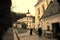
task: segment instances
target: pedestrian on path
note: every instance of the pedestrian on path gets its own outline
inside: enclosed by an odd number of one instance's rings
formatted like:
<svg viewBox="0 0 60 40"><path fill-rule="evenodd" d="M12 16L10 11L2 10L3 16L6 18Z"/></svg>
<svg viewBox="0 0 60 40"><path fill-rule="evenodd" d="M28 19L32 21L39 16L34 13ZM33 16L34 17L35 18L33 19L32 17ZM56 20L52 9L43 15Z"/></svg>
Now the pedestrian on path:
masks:
<svg viewBox="0 0 60 40"><path fill-rule="evenodd" d="M31 27L30 31L30 35L32 35L32 33L33 29Z"/></svg>
<svg viewBox="0 0 60 40"><path fill-rule="evenodd" d="M38 29L38 32L39 38L42 34L42 30L40 26Z"/></svg>

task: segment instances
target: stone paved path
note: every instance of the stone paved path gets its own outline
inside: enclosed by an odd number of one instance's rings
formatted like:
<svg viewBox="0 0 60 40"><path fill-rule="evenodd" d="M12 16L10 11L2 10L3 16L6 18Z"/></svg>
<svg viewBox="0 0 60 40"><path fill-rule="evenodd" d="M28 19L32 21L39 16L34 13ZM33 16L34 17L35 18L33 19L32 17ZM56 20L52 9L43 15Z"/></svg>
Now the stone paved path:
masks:
<svg viewBox="0 0 60 40"><path fill-rule="evenodd" d="M4 33L3 40L13 40L13 32L12 28L10 28L7 30L8 31Z"/></svg>
<svg viewBox="0 0 60 40"><path fill-rule="evenodd" d="M50 38L40 37L33 32L33 35L30 35L29 32L30 32L29 29L26 33L18 34L19 39L22 40L55 40L57 39Z"/></svg>

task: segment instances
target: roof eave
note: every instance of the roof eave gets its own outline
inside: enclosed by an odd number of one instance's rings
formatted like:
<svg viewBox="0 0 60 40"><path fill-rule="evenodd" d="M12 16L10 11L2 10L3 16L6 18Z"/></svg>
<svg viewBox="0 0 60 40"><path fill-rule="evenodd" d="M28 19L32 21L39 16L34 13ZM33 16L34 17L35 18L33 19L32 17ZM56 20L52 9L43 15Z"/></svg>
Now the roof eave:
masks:
<svg viewBox="0 0 60 40"><path fill-rule="evenodd" d="M40 1L36 3L35 6L36 7L40 2Z"/></svg>

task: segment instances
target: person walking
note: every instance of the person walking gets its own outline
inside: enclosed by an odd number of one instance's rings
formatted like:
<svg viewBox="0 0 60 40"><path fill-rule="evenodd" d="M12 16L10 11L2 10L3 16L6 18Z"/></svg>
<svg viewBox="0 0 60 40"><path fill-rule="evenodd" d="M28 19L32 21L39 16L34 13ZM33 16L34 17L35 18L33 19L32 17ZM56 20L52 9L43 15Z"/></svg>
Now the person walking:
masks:
<svg viewBox="0 0 60 40"><path fill-rule="evenodd" d="M31 27L30 31L30 35L32 35L32 31L33 29Z"/></svg>
<svg viewBox="0 0 60 40"><path fill-rule="evenodd" d="M38 32L39 38L42 34L42 30L40 26L38 29Z"/></svg>

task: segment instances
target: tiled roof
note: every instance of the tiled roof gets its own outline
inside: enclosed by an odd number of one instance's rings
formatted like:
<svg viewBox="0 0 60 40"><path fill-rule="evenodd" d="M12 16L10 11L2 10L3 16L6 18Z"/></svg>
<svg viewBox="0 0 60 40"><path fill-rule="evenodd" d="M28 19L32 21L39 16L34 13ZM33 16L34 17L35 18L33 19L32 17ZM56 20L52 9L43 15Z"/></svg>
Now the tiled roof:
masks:
<svg viewBox="0 0 60 40"><path fill-rule="evenodd" d="M60 6L58 2L51 1L43 15L42 18L49 17L60 13Z"/></svg>

